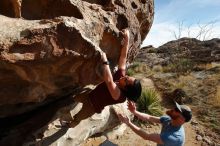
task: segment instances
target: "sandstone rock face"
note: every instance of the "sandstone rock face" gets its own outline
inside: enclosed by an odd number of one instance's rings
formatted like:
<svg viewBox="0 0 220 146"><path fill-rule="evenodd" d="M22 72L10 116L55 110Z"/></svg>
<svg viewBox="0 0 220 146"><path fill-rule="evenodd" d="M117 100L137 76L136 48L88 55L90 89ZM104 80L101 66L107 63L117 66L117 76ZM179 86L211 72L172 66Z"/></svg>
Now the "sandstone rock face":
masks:
<svg viewBox="0 0 220 146"><path fill-rule="evenodd" d="M111 64L111 68L114 68L117 64L120 53L122 37L120 30L127 28L130 30L131 37L130 38L129 61L133 60L137 53L141 43L149 31L153 20L153 0L142 0L138 1L120 0L54 0L1 0L0 3L0 93L0 117L4 117L21 113L34 108L48 99L52 100L55 98L63 96L69 93L74 93L80 87L90 84L96 84L101 81L96 73L97 69L100 64L100 52L105 51ZM14 18L20 16L23 18Z"/></svg>
<svg viewBox="0 0 220 146"><path fill-rule="evenodd" d="M58 128L54 126L57 122L56 120L51 123L49 125L47 130L43 132L44 137L40 140L36 142L37 141L33 141L32 144L37 145L41 145L45 146L49 145L72 146L78 146L88 138L93 135L97 133L101 133L112 129L120 124L120 122L117 117L115 113L116 112L124 114L131 117L131 113L126 110L126 103L123 104L110 106L109 106L104 109L101 114L96 114L89 118L81 121L76 127L67 129L63 128ZM57 139L55 138L57 134L57 133L61 133L62 129L63 131L67 130L58 136L57 135Z"/></svg>
<svg viewBox="0 0 220 146"><path fill-rule="evenodd" d="M53 146L57 145L64 146L78 146L89 137L97 133L101 133L112 129L120 124L120 123L115 113L120 113L132 117L130 111L129 113L126 107L126 103L111 106L107 106L100 114L94 114L93 116L83 120L78 124L75 127L69 128L66 126L62 126L60 122L61 116L67 116L70 112L73 116L77 114L83 105L82 103L74 103L70 100L67 102L72 103L67 105L65 101L61 100L61 101L52 103L53 104L46 107L42 107L43 110L39 110L35 112L35 115L28 115L31 117L22 123L17 125L6 131L7 128L0 127L1 133L0 145L7 145L14 146L21 145L28 146L32 145L49 146ZM60 103L66 104L64 108L60 104ZM49 119L51 122L47 123ZM0 121L0 122L2 126L2 121ZM20 119L15 120L19 121Z"/></svg>

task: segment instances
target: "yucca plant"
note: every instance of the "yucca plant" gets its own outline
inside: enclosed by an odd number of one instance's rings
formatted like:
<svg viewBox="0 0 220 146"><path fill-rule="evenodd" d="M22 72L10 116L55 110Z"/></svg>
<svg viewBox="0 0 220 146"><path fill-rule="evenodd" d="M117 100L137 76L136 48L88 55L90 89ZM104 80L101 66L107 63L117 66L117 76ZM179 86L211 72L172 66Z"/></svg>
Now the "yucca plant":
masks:
<svg viewBox="0 0 220 146"><path fill-rule="evenodd" d="M160 96L158 92L152 89L144 89L141 96L137 102L137 107L138 111L146 113L152 115L157 116L161 116L162 114L162 108L160 104Z"/></svg>

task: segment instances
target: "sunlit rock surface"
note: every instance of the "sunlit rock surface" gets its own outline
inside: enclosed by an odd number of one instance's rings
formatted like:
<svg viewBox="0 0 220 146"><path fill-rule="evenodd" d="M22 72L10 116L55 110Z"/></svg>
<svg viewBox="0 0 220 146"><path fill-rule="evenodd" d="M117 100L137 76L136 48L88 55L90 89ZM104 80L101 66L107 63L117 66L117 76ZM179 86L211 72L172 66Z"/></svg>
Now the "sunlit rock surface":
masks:
<svg viewBox="0 0 220 146"><path fill-rule="evenodd" d="M100 63L100 54L103 50L107 55L112 70L117 64L120 54L121 45L123 38L120 30L128 28L130 32L130 42L128 59L131 63L138 52L140 46L149 31L152 24L154 11L153 0L142 0L138 1L122 0L24 0L1 0L0 3L0 101L0 129L1 133L0 145L21 145L25 140L32 141L27 139L34 131L39 130L56 117L60 118L56 113L62 108L74 104L73 97L82 90L85 86L90 84L97 85L101 80L97 73ZM112 111L108 110L102 117L102 122L87 123L87 131L83 133L82 138L77 137L79 143L84 139L94 134L110 129L118 124L117 119ZM74 131L70 129L70 137L79 136ZM111 123L112 120L117 122ZM64 141L64 145L68 144ZM44 128L43 131L48 131Z"/></svg>
<svg viewBox="0 0 220 146"><path fill-rule="evenodd" d="M51 101L56 97L64 96L69 93L74 93L74 89L90 84L98 84L100 80L96 73L97 68L100 62L100 51L104 51L107 55L112 68L116 66L119 58L122 38L120 31L128 27L131 33L130 42L129 59L131 62L136 55L143 40L149 31L153 20L153 0L130 1L110 0L103 1L99 0L58 0L54 1L50 0L19 0L1 0L0 3L0 89L0 106L1 108L0 117L3 117L23 112L34 107L35 103L43 103L48 97ZM33 103L28 109L23 107L27 104ZM14 18L19 16L19 10L22 18ZM13 112L7 110L8 106Z"/></svg>

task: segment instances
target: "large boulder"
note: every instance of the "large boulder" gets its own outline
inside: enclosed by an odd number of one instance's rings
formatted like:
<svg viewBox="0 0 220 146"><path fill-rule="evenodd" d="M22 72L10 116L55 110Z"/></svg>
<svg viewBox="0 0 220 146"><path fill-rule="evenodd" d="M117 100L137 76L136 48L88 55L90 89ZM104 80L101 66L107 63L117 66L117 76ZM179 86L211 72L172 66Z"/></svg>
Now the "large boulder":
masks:
<svg viewBox="0 0 220 146"><path fill-rule="evenodd" d="M121 42L123 38L120 32L123 29L128 28L130 32L129 61L132 61L136 55L141 44L148 32L152 24L154 11L153 0L141 0L139 1L119 0L33 0L1 0L0 3L0 93L0 117L5 117L20 114L33 109L43 104L47 101L53 100L71 93L75 93L79 88L89 84L98 84L101 80L96 72L100 62L100 52L104 51L107 55L112 69L116 66L119 58L121 46Z"/></svg>
<svg viewBox="0 0 220 146"><path fill-rule="evenodd" d="M99 114L95 114L92 116L80 121L81 122L74 127L70 128L65 126L59 121L68 116L69 114L74 117L81 109L84 103L74 103L70 100L73 98L66 98L66 100L58 100L58 102L52 102L54 103L40 108L40 109L27 115L23 115L19 117L15 118L3 119L9 123L14 123L13 127L9 128L1 126L5 125L3 121L0 121L1 127L0 125L1 134L0 145L8 145L12 146L23 145L27 146L34 145L46 146L51 145L69 146L68 145L74 146L78 146L88 138L93 135L97 133L101 134L102 133L110 130L119 125L120 123L115 113L127 114L125 115L131 116L131 113L126 110L126 103L116 105L108 106Z"/></svg>
<svg viewBox="0 0 220 146"><path fill-rule="evenodd" d="M43 137L37 141L35 140L27 142L26 144L31 143L35 145L40 145L45 146L49 145L72 146L78 146L88 138L93 135L99 133L99 134L104 133L107 131L111 131L114 128L120 124L120 122L117 117L115 113L116 112L132 117L131 113L126 110L126 103L118 105L108 106L103 110L101 114L95 114L91 117L81 121L78 125L73 128L65 129L65 127L60 128L56 126L60 123L55 120L49 124L47 129L42 133ZM33 135L37 135L38 133L37 132Z"/></svg>

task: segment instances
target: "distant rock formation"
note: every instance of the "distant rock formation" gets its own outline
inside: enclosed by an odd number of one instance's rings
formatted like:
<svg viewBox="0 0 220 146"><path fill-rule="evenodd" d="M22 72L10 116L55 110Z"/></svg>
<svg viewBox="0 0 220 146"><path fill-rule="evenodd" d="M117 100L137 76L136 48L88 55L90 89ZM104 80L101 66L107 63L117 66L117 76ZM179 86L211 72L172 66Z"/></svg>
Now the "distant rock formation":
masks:
<svg viewBox="0 0 220 146"><path fill-rule="evenodd" d="M96 84L100 82L100 78L96 75L96 69L99 65L100 55L101 50L105 52L111 64L111 68L115 67L119 59L122 37L120 30L127 28L131 31L129 55L128 57L131 62L137 54L140 45L149 31L152 24L154 11L153 0L142 0L138 1L120 0L31 0L20 0L16 1L10 0L1 0L0 3L0 89L0 117L5 117L13 115L20 114L33 109L49 100L53 100L70 93L74 93L80 87L90 84ZM23 18L18 19L19 15Z"/></svg>
<svg viewBox="0 0 220 146"><path fill-rule="evenodd" d="M165 59L159 56L159 54L157 54L157 48L155 48L152 46L147 46L142 48L141 48L138 54L135 59L135 61L139 62L143 62L148 65L148 66L153 67L154 65L163 64L164 61L165 63Z"/></svg>
<svg viewBox="0 0 220 146"><path fill-rule="evenodd" d="M155 48L152 46L148 46L141 48L135 60L137 61L144 62L150 66L159 65L166 65L170 63L174 63L177 59L184 58L186 58L192 60L192 62L199 63L204 63L219 62L220 60L220 39L216 38L206 41L200 41L196 39L192 38L181 38L181 39L168 42L165 44L157 48Z"/></svg>

